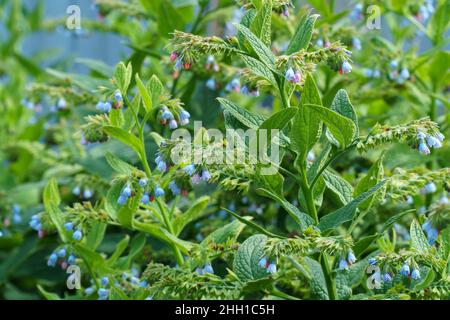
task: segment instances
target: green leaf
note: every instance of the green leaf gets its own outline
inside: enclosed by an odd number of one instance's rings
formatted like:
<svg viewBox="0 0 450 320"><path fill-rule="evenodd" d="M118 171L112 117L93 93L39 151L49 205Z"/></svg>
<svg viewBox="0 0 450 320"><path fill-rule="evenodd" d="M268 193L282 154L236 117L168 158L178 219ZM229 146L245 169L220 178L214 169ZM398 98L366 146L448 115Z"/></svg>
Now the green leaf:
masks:
<svg viewBox="0 0 450 320"><path fill-rule="evenodd" d="M309 109L317 116L326 124L328 129L332 134L339 144L340 148L344 148L350 145L353 141L355 136L356 128L355 124L351 119L347 118L332 110L315 104L305 104L304 106Z"/></svg>
<svg viewBox="0 0 450 320"><path fill-rule="evenodd" d="M328 290L324 274L321 265L316 261L308 257L304 257L303 262L306 268L311 275L310 285L311 287L311 294L313 299L322 300L329 300Z"/></svg>
<svg viewBox="0 0 450 320"><path fill-rule="evenodd" d="M338 175L329 170L324 170L323 177L326 187L335 194L337 195L342 204L346 205L352 200L353 188L350 183L349 183L344 179Z"/></svg>
<svg viewBox="0 0 450 320"><path fill-rule="evenodd" d="M413 221L410 227L411 247L416 250L420 252L427 252L430 247L426 237L422 230L421 226L420 225L417 220L413 220Z"/></svg>
<svg viewBox="0 0 450 320"><path fill-rule="evenodd" d="M264 249L267 239L266 235L254 235L242 243L237 252L234 260L233 267L234 271L241 281L246 282L260 279L264 278L268 276L266 269L261 267L258 265L259 261L263 258L264 253Z"/></svg>
<svg viewBox="0 0 450 320"><path fill-rule="evenodd" d="M230 214L238 220L244 224L245 224L255 230L269 237L279 238L282 239L287 239L283 237L270 232L264 228L251 221L254 218L250 216L242 217L240 216L236 213L226 208L221 208Z"/></svg>
<svg viewBox="0 0 450 320"><path fill-rule="evenodd" d="M211 243L220 244L225 243L230 240L234 240L235 241L246 225L237 220L236 220L216 230L210 234L201 242L200 246L207 246Z"/></svg>
<svg viewBox="0 0 450 320"><path fill-rule="evenodd" d="M175 30L183 30L184 22L184 18L176 9L169 0L162 0L159 7L157 20L158 22L158 35L168 39Z"/></svg>
<svg viewBox="0 0 450 320"><path fill-rule="evenodd" d="M336 276L336 290L338 295L338 299L349 299L352 294L352 287L359 285L364 278L368 263L368 257L354 264L347 270L338 270Z"/></svg>
<svg viewBox="0 0 450 320"><path fill-rule="evenodd" d="M259 130L264 129L268 130L273 129L275 129L282 130L296 114L298 110L298 108L286 108L274 114L260 125Z"/></svg>
<svg viewBox="0 0 450 320"><path fill-rule="evenodd" d="M286 55L290 55L303 49L307 48L311 39L313 30L314 29L314 25L319 15L313 15L305 14L300 21L295 33L293 37L290 42L286 51Z"/></svg>
<svg viewBox="0 0 450 320"><path fill-rule="evenodd" d="M302 231L309 227L310 225L314 225L314 220L310 216L303 212L302 212L296 207L286 200L281 196L277 195L270 191L263 188L256 190L263 195L267 197L271 198L278 202L294 220L300 227Z"/></svg>
<svg viewBox="0 0 450 320"><path fill-rule="evenodd" d="M241 33L247 42L254 51L256 55L262 63L266 65L271 71L277 72L275 65L275 57L269 48L254 34L246 27L240 24L236 27Z"/></svg>
<svg viewBox="0 0 450 320"><path fill-rule="evenodd" d="M148 112L150 112L152 108L153 104L152 102L152 98L147 89L143 83L139 76L139 74L136 74L135 78L139 93L142 99L144 106L145 110Z"/></svg>
<svg viewBox="0 0 450 320"><path fill-rule="evenodd" d="M264 0L262 5L257 11L252 23L250 29L266 46L271 46L271 28L272 6L272 0Z"/></svg>
<svg viewBox="0 0 450 320"><path fill-rule="evenodd" d="M357 196L368 190L382 180L384 176L384 170L382 162L384 157L383 153L380 158L375 162L369 170L366 176L360 180L355 189L354 195ZM373 196L361 203L359 207L364 210L368 210L372 205L374 201L374 196Z"/></svg>
<svg viewBox="0 0 450 320"><path fill-rule="evenodd" d="M86 239L87 237L86 245L88 248L94 251L99 247L103 240L105 233L107 225L105 223L101 222L93 221L95 222L92 222L88 233L87 234Z"/></svg>
<svg viewBox="0 0 450 320"><path fill-rule="evenodd" d="M84 65L88 67L91 70L103 76L104 78L108 79L112 78L114 73L114 69L100 60L96 60L83 58L77 58L76 60L75 58L75 63L79 63Z"/></svg>
<svg viewBox="0 0 450 320"><path fill-rule="evenodd" d="M276 80L271 70L264 65L263 63L256 59L252 57L245 55L241 55L241 58L249 69L256 75L263 78L275 87L277 84Z"/></svg>
<svg viewBox="0 0 450 320"><path fill-rule="evenodd" d="M319 230L325 231L336 227L348 221L352 220L359 205L361 203L372 195L385 185L386 181L382 181L376 185L366 192L362 194L349 203L345 206L332 213L329 214L321 218L319 224Z"/></svg>
<svg viewBox="0 0 450 320"><path fill-rule="evenodd" d="M46 186L43 193L43 200L45 209L49 216L51 221L56 228L63 242L67 242L67 236L66 231L64 227L64 222L62 217L62 213L58 207L61 202L61 198L60 197L57 183L55 179L51 179Z"/></svg>
<svg viewBox="0 0 450 320"><path fill-rule="evenodd" d="M159 79L156 75L153 75L150 79L147 84L147 89L149 93L150 91L152 102L152 107L154 108L158 108L159 106L160 96L162 95L163 91L163 85Z"/></svg>
<svg viewBox="0 0 450 320"><path fill-rule="evenodd" d="M113 266L114 264L117 260L125 251L130 241L130 237L127 235L125 235L124 239L121 240L116 246L115 250L112 255L108 258L107 263L109 266Z"/></svg>
<svg viewBox="0 0 450 320"><path fill-rule="evenodd" d="M112 109L109 114L109 121L112 126L119 127L119 128L123 127L125 123L125 119L121 109L117 109L113 108Z"/></svg>
<svg viewBox="0 0 450 320"><path fill-rule="evenodd" d="M132 175L135 170L136 170L133 166L122 160L113 154L109 152L107 152L105 156L106 159L111 168L118 173L129 175Z"/></svg>
<svg viewBox="0 0 450 320"><path fill-rule="evenodd" d="M122 129L116 127L110 126L106 126L102 128L108 135L118 140L126 145L130 147L139 155L141 155L143 151L141 146L141 142L137 137L130 133Z"/></svg>
<svg viewBox="0 0 450 320"><path fill-rule="evenodd" d="M46 291L41 285L37 285L37 287L39 291L43 296L46 300L61 300L61 299L57 294Z"/></svg>
<svg viewBox="0 0 450 320"><path fill-rule="evenodd" d="M187 224L201 217L206 214L205 207L206 209L211 197L205 196L199 198L195 200L191 207L185 212L176 218L173 222L174 234L178 236Z"/></svg>
<svg viewBox="0 0 450 320"><path fill-rule="evenodd" d="M241 107L226 99L222 98L217 98L220 104L235 118L241 123L245 125L246 127L257 130L261 124L265 121L265 118L261 116L253 114L247 110Z"/></svg>
<svg viewBox="0 0 450 320"><path fill-rule="evenodd" d="M318 89L312 76L308 74L306 79L299 109L293 121L292 129L290 133L291 145L293 149L298 155L300 158L301 162L303 162L308 152L314 145L317 141L321 133L321 119L314 111L306 107L307 104L314 104L321 105L322 103Z"/></svg>
<svg viewBox="0 0 450 320"><path fill-rule="evenodd" d="M127 93L128 88L131 82L132 76L132 68L131 64L126 65L122 62L120 62L117 66L115 71L114 78L116 84L123 95L126 95Z"/></svg>
<svg viewBox="0 0 450 320"><path fill-rule="evenodd" d="M337 93L332 103L331 109L344 116L350 119L354 122L356 130L355 131L353 138L355 138L360 135L359 134L359 129L357 116L353 106L351 103L347 93L344 89L340 89Z"/></svg>
<svg viewBox="0 0 450 320"><path fill-rule="evenodd" d="M443 1L436 9L434 14L433 14L430 22L428 26L429 32L433 41L435 45L440 44L444 42L446 38L446 33L450 20L450 1Z"/></svg>

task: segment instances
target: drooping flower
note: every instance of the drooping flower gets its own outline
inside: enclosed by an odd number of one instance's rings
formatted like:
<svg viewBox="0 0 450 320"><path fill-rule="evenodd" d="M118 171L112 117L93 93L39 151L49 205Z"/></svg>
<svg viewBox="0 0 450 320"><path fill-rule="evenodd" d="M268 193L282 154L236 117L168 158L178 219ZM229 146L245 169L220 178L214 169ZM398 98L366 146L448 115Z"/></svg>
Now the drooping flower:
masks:
<svg viewBox="0 0 450 320"><path fill-rule="evenodd" d="M73 237L74 240L79 241L82 239L83 235L81 229L77 229L74 233L72 237Z"/></svg>
<svg viewBox="0 0 450 320"><path fill-rule="evenodd" d="M181 189L178 186L175 181L171 181L168 186L171 191L174 195L178 195L181 193Z"/></svg>
<svg viewBox="0 0 450 320"><path fill-rule="evenodd" d="M268 261L267 258L264 257L259 261L258 266L259 266L263 268L266 268L267 266Z"/></svg>
<svg viewBox="0 0 450 320"><path fill-rule="evenodd" d="M357 259L356 258L353 252L353 251L350 250L348 253L348 255L347 259L349 264L351 265L355 263Z"/></svg>
<svg viewBox="0 0 450 320"><path fill-rule="evenodd" d="M267 272L271 274L275 274L277 272L277 268L275 263L270 263L268 267L267 268Z"/></svg>
<svg viewBox="0 0 450 320"><path fill-rule="evenodd" d="M92 190L88 189L85 189L83 193L83 197L86 199L88 199L92 198L93 194Z"/></svg>
<svg viewBox="0 0 450 320"><path fill-rule="evenodd" d="M195 172L196 168L195 170L195 165L193 164L191 164L184 167L184 172L190 176L193 176Z"/></svg>
<svg viewBox="0 0 450 320"><path fill-rule="evenodd" d="M428 194L429 194L433 193L437 191L437 187L435 183L434 182L430 182L426 184L423 189L423 193Z"/></svg>
<svg viewBox="0 0 450 320"><path fill-rule="evenodd" d="M67 260L68 264L70 265L74 265L76 262L76 258L74 254L70 254Z"/></svg>
<svg viewBox="0 0 450 320"><path fill-rule="evenodd" d="M421 141L420 142L418 148L419 152L420 152L425 155L429 155L431 152L427 145L426 144L424 140L423 140Z"/></svg>
<svg viewBox="0 0 450 320"><path fill-rule="evenodd" d="M324 43L322 39L320 38L319 38L316 43L317 46L319 47L323 47L324 45Z"/></svg>
<svg viewBox="0 0 450 320"><path fill-rule="evenodd" d="M174 130L178 128L178 124L176 120L175 119L171 119L173 120L170 120L169 125L170 129Z"/></svg>
<svg viewBox="0 0 450 320"><path fill-rule="evenodd" d="M351 64L347 61L346 61L342 64L340 72L342 74L346 74L352 72L352 68Z"/></svg>
<svg viewBox="0 0 450 320"><path fill-rule="evenodd" d="M150 203L150 196L146 193L142 195L141 201L142 203L147 205L148 204Z"/></svg>
<svg viewBox="0 0 450 320"><path fill-rule="evenodd" d="M356 37L355 36L352 40L352 45L355 50L361 50L362 47L360 39Z"/></svg>
<svg viewBox="0 0 450 320"><path fill-rule="evenodd" d="M339 269L342 270L347 270L348 268L348 264L347 260L342 258L341 260L340 258L339 265Z"/></svg>
<svg viewBox="0 0 450 320"><path fill-rule="evenodd" d="M191 178L191 180L192 184L196 185L200 183L201 181L201 176L197 173L195 173Z"/></svg>
<svg viewBox="0 0 450 320"><path fill-rule="evenodd" d="M165 193L163 189L161 187L157 186L155 190L155 196L156 198L163 197Z"/></svg>
<svg viewBox="0 0 450 320"><path fill-rule="evenodd" d="M202 174L201 179L206 182L208 182L211 178L211 176L208 170L207 171L206 169L202 171Z"/></svg>
<svg viewBox="0 0 450 320"><path fill-rule="evenodd" d="M204 274L208 273L213 274L214 274L214 272L213 268L211 264L206 264L203 269Z"/></svg>
<svg viewBox="0 0 450 320"><path fill-rule="evenodd" d="M383 278L384 280L384 282L391 282L392 280L392 278L390 274L389 273L385 273Z"/></svg>
<svg viewBox="0 0 450 320"><path fill-rule="evenodd" d="M68 231L72 231L74 227L74 223L72 222L68 222L64 224L65 229Z"/></svg>
<svg viewBox="0 0 450 320"><path fill-rule="evenodd" d="M428 135L426 139L427 143L430 148L436 148L434 149L441 148L442 146L442 144L440 140L435 137L431 135Z"/></svg>
<svg viewBox="0 0 450 320"><path fill-rule="evenodd" d="M122 102L123 100L123 98L121 93L118 89L114 94L114 99L118 102Z"/></svg>
<svg viewBox="0 0 450 320"><path fill-rule="evenodd" d="M79 196L81 194L81 190L79 186L77 186L72 189L72 193L77 196Z"/></svg>
<svg viewBox="0 0 450 320"><path fill-rule="evenodd" d="M124 189L123 189L121 194L125 197L128 198L132 196L132 190L130 186L131 185L126 185Z"/></svg>
<svg viewBox="0 0 450 320"><path fill-rule="evenodd" d="M415 280L416 280L420 279L421 275L420 276L420 271L417 269L413 269L412 273L411 274L411 278Z"/></svg>
<svg viewBox="0 0 450 320"><path fill-rule="evenodd" d="M143 188L145 188L147 186L148 182L149 181L145 178L141 178L138 183L139 183L139 185Z"/></svg>
<svg viewBox="0 0 450 320"><path fill-rule="evenodd" d="M102 277L100 280L101 285L106 287L109 283L109 278L107 277Z"/></svg>
<svg viewBox="0 0 450 320"><path fill-rule="evenodd" d="M60 249L57 253L58 257L63 258L65 257L67 253L65 248Z"/></svg>
<svg viewBox="0 0 450 320"><path fill-rule="evenodd" d="M49 258L47 262L47 264L49 267L53 267L57 265L56 264L58 259L58 257L56 253L52 253Z"/></svg>
<svg viewBox="0 0 450 320"><path fill-rule="evenodd" d="M404 263L400 270L400 274L404 276L409 276L410 274L410 267L408 263Z"/></svg>
<svg viewBox="0 0 450 320"><path fill-rule="evenodd" d="M125 205L128 199L126 196L122 195L120 195L117 201L118 204L121 205Z"/></svg>
<svg viewBox="0 0 450 320"><path fill-rule="evenodd" d="M211 90L215 90L216 88L216 82L214 78L209 78L211 79L208 79L206 83L206 87Z"/></svg>

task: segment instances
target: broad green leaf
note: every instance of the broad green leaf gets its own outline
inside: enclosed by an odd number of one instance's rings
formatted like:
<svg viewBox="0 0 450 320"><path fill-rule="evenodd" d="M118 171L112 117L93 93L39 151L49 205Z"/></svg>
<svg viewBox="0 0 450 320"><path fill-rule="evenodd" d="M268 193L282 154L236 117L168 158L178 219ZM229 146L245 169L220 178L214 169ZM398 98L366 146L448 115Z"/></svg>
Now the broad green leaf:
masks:
<svg viewBox="0 0 450 320"><path fill-rule="evenodd" d="M299 209L283 198L264 188L261 188L256 191L267 197L271 198L279 203L294 220L300 227L302 231L309 227L310 225L314 225L314 220L310 216L305 213L300 211Z"/></svg>
<svg viewBox="0 0 450 320"><path fill-rule="evenodd" d="M293 121L292 128L290 133L291 145L293 149L298 155L301 162L303 162L308 152L314 145L317 141L321 133L321 120L314 110L312 110L305 105L310 104L321 105L322 103L318 89L312 76L308 74L307 79L306 77L304 88L301 99L301 104L297 113Z"/></svg>
<svg viewBox="0 0 450 320"><path fill-rule="evenodd" d="M446 31L448 30L448 26L450 22L450 1L443 1L436 9L434 14L432 16L430 21L428 25L429 32L433 41L435 45L443 43L445 39L449 40L446 37Z"/></svg>
<svg viewBox="0 0 450 320"><path fill-rule="evenodd" d="M59 235L63 242L67 242L68 238L67 237L66 231L64 227L64 223L62 213L58 207L60 205L61 201L60 197L57 183L55 179L51 179L48 183L44 190L43 195L43 200L45 209L49 216L51 221L54 225L58 231Z"/></svg>
<svg viewBox="0 0 450 320"><path fill-rule="evenodd" d="M360 180L356 187L355 186L354 196L357 196L368 190L382 180L384 176L384 170L382 162L384 157L384 153L372 166L369 170L366 176ZM361 203L359 207L364 210L369 209L372 205L374 200L374 196L373 196Z"/></svg>
<svg viewBox="0 0 450 320"><path fill-rule="evenodd" d="M119 127L119 128L123 127L125 123L125 119L121 109L116 109L114 108L110 111L109 116L109 121L111 125L112 126Z"/></svg>
<svg viewBox="0 0 450 320"><path fill-rule="evenodd" d="M254 235L242 243L237 252L234 260L233 267L234 272L238 276L241 281L246 282L260 279L264 278L268 276L266 269L258 265L264 254L264 248L267 240L267 236L263 235Z"/></svg>
<svg viewBox="0 0 450 320"><path fill-rule="evenodd" d="M298 110L298 108L292 108L294 107L290 108L284 109L274 114L260 125L259 129L268 129L266 130L275 129L282 130L296 114Z"/></svg>
<svg viewBox="0 0 450 320"><path fill-rule="evenodd" d="M116 127L110 126L106 126L102 128L108 135L116 139L130 147L138 154L141 155L143 151L142 149L141 142L137 137L130 133L122 129Z"/></svg>
<svg viewBox="0 0 450 320"><path fill-rule="evenodd" d="M355 138L359 136L359 129L357 116L353 106L351 103L347 93L344 89L340 89L337 93L332 103L331 109L344 116L350 119L354 122L356 130L355 131L353 138Z"/></svg>
<svg viewBox="0 0 450 320"><path fill-rule="evenodd" d="M103 240L107 226L106 223L95 221L93 223L92 221L88 234L87 232L86 241L86 246L90 249L94 251L99 247Z"/></svg>
<svg viewBox="0 0 450 320"><path fill-rule="evenodd" d="M115 250L112 255L108 258L107 263L109 266L113 266L114 264L117 260L125 251L130 241L130 238L127 234L116 246Z"/></svg>
<svg viewBox="0 0 450 320"><path fill-rule="evenodd" d="M424 233L423 232L421 227L417 220L413 220L413 221L410 227L411 247L414 249L418 250L420 252L426 252L430 247L427 239Z"/></svg>
<svg viewBox="0 0 450 320"><path fill-rule="evenodd" d="M136 194L126 202L126 204L121 206L117 212L117 218L118 220L121 224L122 225L126 227L130 227L132 226L133 218L139 206L143 192L144 191L140 188L136 190Z"/></svg>
<svg viewBox="0 0 450 320"><path fill-rule="evenodd" d="M360 257L370 246L370 245L380 237L380 234L373 234L375 235L371 235L364 237L360 238L356 243L353 248L354 253L356 257Z"/></svg>
<svg viewBox="0 0 450 320"><path fill-rule="evenodd" d="M94 71L98 74L102 75L104 78L108 79L112 78L114 73L114 69L100 60L96 60L83 58L77 58L76 60L75 58L75 63L79 63L84 65L88 67L91 71Z"/></svg>
<svg viewBox="0 0 450 320"><path fill-rule="evenodd" d="M354 264L347 270L338 270L336 276L336 290L338 295L338 299L342 299L342 300L351 298L352 293L352 288L360 284L364 278L368 263L368 257Z"/></svg>
<svg viewBox="0 0 450 320"><path fill-rule="evenodd" d="M247 127L253 129L258 129L261 124L265 121L265 118L261 116L253 114L247 110L241 107L230 101L223 98L216 98L219 102L225 109L225 110L229 111L232 116Z"/></svg>
<svg viewBox="0 0 450 320"><path fill-rule="evenodd" d="M109 152L107 152L105 157L109 165L110 165L112 169L118 173L129 175L132 175L135 170L136 170L133 166L122 160L113 154Z"/></svg>
<svg viewBox="0 0 450 320"><path fill-rule="evenodd" d="M154 108L158 108L159 106L160 96L162 95L164 86L156 75L153 75L150 79L147 84L147 89L151 96L152 103L152 107Z"/></svg>
<svg viewBox="0 0 450 320"><path fill-rule="evenodd" d="M174 234L178 236L185 227L189 223L201 217L206 214L205 208L206 208L210 200L211 199L207 196L196 199L190 208L175 219L173 223Z"/></svg>
<svg viewBox="0 0 450 320"><path fill-rule="evenodd" d="M385 185L386 181L382 181L376 185L366 192L365 192L343 207L334 212L327 215L321 218L319 224L319 230L325 231L336 227L344 223L353 219L356 211L360 203L361 203L372 195Z"/></svg>
<svg viewBox="0 0 450 320"><path fill-rule="evenodd" d="M342 204L346 205L352 200L353 188L350 183L338 175L329 170L324 170L323 175L322 174L326 187L332 192L337 195Z"/></svg>
<svg viewBox="0 0 450 320"><path fill-rule="evenodd" d="M312 297L313 299L322 300L328 300L329 298L327 286L324 274L321 265L316 261L308 257L304 257L304 262L305 266L311 275L310 285Z"/></svg>
<svg viewBox="0 0 450 320"><path fill-rule="evenodd" d="M353 141L355 136L356 128L355 124L351 119L347 118L332 110L315 104L306 104L303 106L309 109L326 124L327 128L338 142L340 147L344 148L350 145Z"/></svg>
<svg viewBox="0 0 450 320"><path fill-rule="evenodd" d="M126 65L122 62L120 62L117 66L115 71L114 78L116 84L123 95L127 95L128 88L131 82L132 76L132 68L131 64Z"/></svg>
<svg viewBox="0 0 450 320"><path fill-rule="evenodd" d="M239 235L246 225L237 220L236 220L216 230L210 234L202 241L200 245L204 247L209 245L209 243L221 244L226 242L230 240L236 240Z"/></svg>
<svg viewBox="0 0 450 320"><path fill-rule="evenodd" d="M272 0L264 0L261 6L257 11L252 23L250 29L266 46L271 46L271 28L272 6Z"/></svg>
<svg viewBox="0 0 450 320"><path fill-rule="evenodd" d="M240 31L247 42L254 51L259 60L263 63L270 69L275 72L277 72L275 65L275 57L269 48L254 34L246 27L242 25L237 25L238 30Z"/></svg>
<svg viewBox="0 0 450 320"><path fill-rule="evenodd" d="M143 83L139 76L139 74L136 74L135 78L139 93L142 99L145 110L149 113L152 108L153 104L152 102L152 98L147 89Z"/></svg>
<svg viewBox="0 0 450 320"><path fill-rule="evenodd" d="M183 30L184 22L184 18L176 9L169 0L162 0L159 7L158 14L158 34L165 38L169 38L175 30Z"/></svg>
<svg viewBox="0 0 450 320"><path fill-rule="evenodd" d="M241 58L249 69L256 75L263 78L275 87L277 84L276 80L271 70L266 67L263 63L256 59L252 57L246 55L242 55Z"/></svg>
<svg viewBox="0 0 450 320"><path fill-rule="evenodd" d="M296 31L293 37L290 42L286 51L286 55L290 55L303 49L307 49L312 36L313 28L314 30L314 25L319 15L313 15L305 14L300 21Z"/></svg>

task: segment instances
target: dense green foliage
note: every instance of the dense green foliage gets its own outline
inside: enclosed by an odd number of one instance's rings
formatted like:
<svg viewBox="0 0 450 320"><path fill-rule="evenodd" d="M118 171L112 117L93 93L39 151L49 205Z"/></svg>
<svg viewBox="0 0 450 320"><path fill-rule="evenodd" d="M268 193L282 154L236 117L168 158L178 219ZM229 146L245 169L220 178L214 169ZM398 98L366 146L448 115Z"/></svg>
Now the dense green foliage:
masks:
<svg viewBox="0 0 450 320"><path fill-rule="evenodd" d="M449 154L449 75L448 28L450 12L449 1L393 0L354 3L342 12L334 1L234 0L96 0L97 20L83 19L83 31L121 34L132 53L115 66L81 57L49 63L47 51L25 56L22 46L25 36L38 31L56 32L66 19L44 20L42 4L30 10L20 1L0 1L0 16L6 32L0 43L0 219L0 297L6 299L358 299L450 299ZM258 133L276 129L266 142L253 143L238 135L227 135L233 129ZM89 69L88 74L74 74L67 71L74 62ZM80 288L67 288L67 284L76 282L73 266L80 268ZM192 133L193 139L187 142L172 133ZM254 146L263 158L252 159ZM372 28L380 13L380 28ZM245 161L232 161L236 155L242 155ZM279 149L279 158L270 157ZM79 37L77 30L67 32Z"/></svg>

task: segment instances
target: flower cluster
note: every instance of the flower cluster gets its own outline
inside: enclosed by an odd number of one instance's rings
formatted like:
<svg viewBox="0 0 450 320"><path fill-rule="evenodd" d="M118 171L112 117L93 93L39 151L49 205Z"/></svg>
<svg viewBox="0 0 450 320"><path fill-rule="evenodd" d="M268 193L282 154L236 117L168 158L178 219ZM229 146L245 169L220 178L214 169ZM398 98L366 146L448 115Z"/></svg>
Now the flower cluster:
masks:
<svg viewBox="0 0 450 320"><path fill-rule="evenodd" d="M75 226L75 223L71 222L67 222L64 224L64 228L69 232L73 232L72 234L72 238L76 241L81 241L83 237L83 232L81 226Z"/></svg>
<svg viewBox="0 0 450 320"><path fill-rule="evenodd" d="M38 236L41 238L45 235L45 231L44 233L42 222L41 219L39 215L33 215L30 220L29 225L32 229L38 232Z"/></svg>
<svg viewBox="0 0 450 320"><path fill-rule="evenodd" d="M76 196L78 197L82 196L84 199L88 200L92 198L94 194L94 192L92 189L88 188L84 188L83 193L80 186L76 186L72 189L72 193Z"/></svg>
<svg viewBox="0 0 450 320"><path fill-rule="evenodd" d="M69 265L74 265L76 262L76 256L72 253L68 254L67 248L65 247L61 247L63 248L58 249L52 253L49 257L47 261L47 265L50 267L55 267L58 263L59 261L59 264L64 271Z"/></svg>
<svg viewBox="0 0 450 320"><path fill-rule="evenodd" d="M259 261L258 266L259 266L267 271L267 273L274 274L277 272L276 262L270 262L270 260L268 258L264 257Z"/></svg>
<svg viewBox="0 0 450 320"><path fill-rule="evenodd" d="M351 250L339 260L339 269L344 270L346 270L355 263L357 259L352 250Z"/></svg>
<svg viewBox="0 0 450 320"><path fill-rule="evenodd" d="M441 147L444 136L440 132L437 124L428 118L423 118L425 119L415 120L405 124L396 126L380 125L377 124L372 130L369 136L365 140L361 140L356 147L361 150L366 150L377 146L384 143L401 142L407 142L412 147L419 150L422 154L430 154L428 146L435 148Z"/></svg>
<svg viewBox="0 0 450 320"><path fill-rule="evenodd" d="M166 104L163 104L158 113L158 117L161 125L168 125L170 129L174 130L178 128L179 125L184 126L189 125L191 116L190 113L183 108L181 102L177 99L167 100Z"/></svg>
<svg viewBox="0 0 450 320"><path fill-rule="evenodd" d="M206 263L203 268L197 267L199 268L196 268L195 272L200 275L204 275L209 273L210 274L214 274L214 271L212 265L210 263Z"/></svg>

